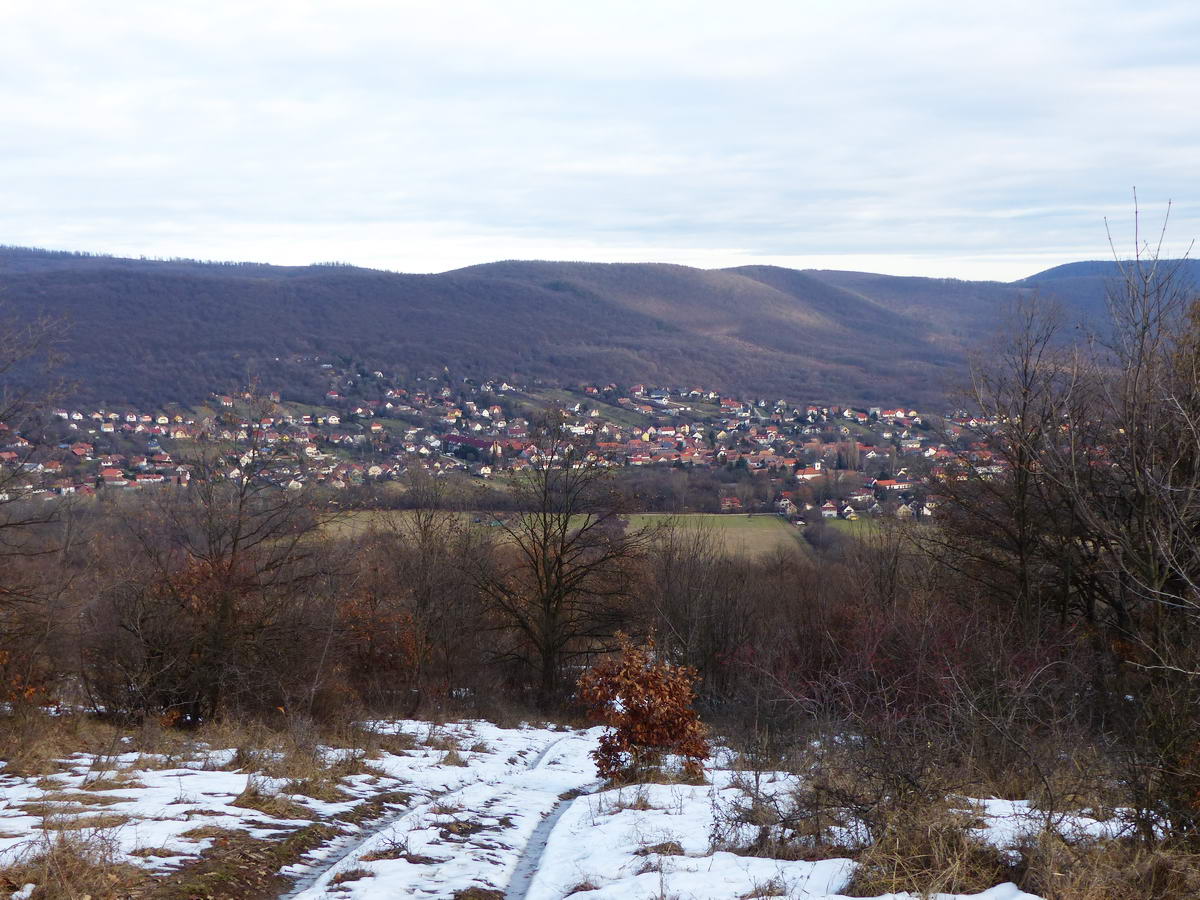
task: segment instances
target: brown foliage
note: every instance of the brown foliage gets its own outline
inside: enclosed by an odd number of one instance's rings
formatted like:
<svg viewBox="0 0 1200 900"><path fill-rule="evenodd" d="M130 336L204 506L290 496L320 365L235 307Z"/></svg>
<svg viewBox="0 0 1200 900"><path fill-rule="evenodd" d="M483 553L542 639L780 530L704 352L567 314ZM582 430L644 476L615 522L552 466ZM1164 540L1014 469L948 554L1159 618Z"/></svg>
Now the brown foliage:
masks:
<svg viewBox="0 0 1200 900"><path fill-rule="evenodd" d="M593 754L599 773L608 779L634 779L661 765L664 753L683 757L683 773L692 778L702 777L702 762L710 756L703 726L692 705L697 674L691 667L673 665L655 655L653 641L646 647L635 647L623 639L620 656L602 662L584 674L579 683L579 696L609 727Z"/></svg>
<svg viewBox="0 0 1200 900"><path fill-rule="evenodd" d="M381 601L378 596L368 592L363 595L344 598L338 605L338 615L352 676L356 683L368 679L375 673L386 672L395 680L406 682L413 681L421 659L428 653L427 644L411 612ZM359 692L366 693L363 687Z"/></svg>

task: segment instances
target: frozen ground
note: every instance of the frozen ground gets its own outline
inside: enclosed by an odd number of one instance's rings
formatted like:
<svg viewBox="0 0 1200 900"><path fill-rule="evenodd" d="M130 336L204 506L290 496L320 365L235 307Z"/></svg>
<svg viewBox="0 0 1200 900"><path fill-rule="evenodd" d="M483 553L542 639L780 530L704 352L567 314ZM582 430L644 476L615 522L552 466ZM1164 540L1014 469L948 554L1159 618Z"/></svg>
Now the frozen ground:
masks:
<svg viewBox="0 0 1200 900"><path fill-rule="evenodd" d="M130 753L103 759L82 755L70 758L63 773L39 779L0 775L0 864L36 850L44 835L65 828L100 829L132 863L155 870L175 869L204 852L221 828L274 839L310 822L337 822L359 803L386 792L403 792L408 799L391 805L380 818L352 826L342 821L342 835L283 872L296 883L286 897L301 900L329 897L363 900L403 897L535 900L606 900L671 897L694 900L760 897L836 898L856 865L851 860L781 861L712 851L714 812L739 796L735 773L717 765L708 771L709 784L701 786L646 784L603 790L589 756L600 731L565 731L527 727L506 730L480 721L435 727L423 722L376 723L379 729L410 735L413 749L384 754L370 761L370 770L340 780L346 798L333 803L289 793L287 783L232 768L234 750L206 748L194 758L168 766L166 760ZM986 823L984 836L1001 844L1028 826L1035 814L1019 803L990 800L968 802ZM234 804L251 781L264 793L283 792L295 804L285 820ZM1008 884L974 896L982 900L1037 900ZM1100 834L1105 826L1082 819L1079 826Z"/></svg>

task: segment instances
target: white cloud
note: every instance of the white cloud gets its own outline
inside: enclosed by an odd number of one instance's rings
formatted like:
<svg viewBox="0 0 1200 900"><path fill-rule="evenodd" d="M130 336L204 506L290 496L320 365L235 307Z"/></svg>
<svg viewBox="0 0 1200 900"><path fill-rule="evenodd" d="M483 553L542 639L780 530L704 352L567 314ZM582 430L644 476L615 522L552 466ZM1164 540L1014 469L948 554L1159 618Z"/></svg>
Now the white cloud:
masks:
<svg viewBox="0 0 1200 900"><path fill-rule="evenodd" d="M716 266L754 260L965 277L1015 278L1051 263L1106 254L1102 216L1127 217L1134 183L1151 211L1176 198L1173 232L1184 242L1200 230L1199 122L1193 114L1200 12L1193 4L1139 4L779 3L605 2L122 3L51 2L7 9L0 20L0 241L95 250L299 262L334 259L420 272L505 257L652 259Z"/></svg>

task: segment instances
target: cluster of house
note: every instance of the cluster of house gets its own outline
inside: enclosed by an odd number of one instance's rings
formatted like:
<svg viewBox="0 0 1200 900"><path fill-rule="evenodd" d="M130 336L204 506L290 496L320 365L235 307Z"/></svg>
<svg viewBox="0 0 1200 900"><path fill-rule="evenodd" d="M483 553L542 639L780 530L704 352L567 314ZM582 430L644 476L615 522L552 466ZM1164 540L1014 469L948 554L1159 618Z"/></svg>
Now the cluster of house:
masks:
<svg viewBox="0 0 1200 900"><path fill-rule="evenodd" d="M341 416L335 410L321 415L288 413L277 393L267 399L272 415L248 414L250 408L260 406L256 398L215 396L211 405L194 410L146 413L132 410L52 410L48 421L29 426L24 433L16 433L0 424L0 465L22 477L3 479L7 494L19 489L35 495L93 494L99 489L133 490L154 485L187 485L196 472L195 458L203 455L205 470L236 477L244 466L248 447L266 450L286 445L296 462L274 466L271 471L292 488L317 480L337 488L398 474L405 468L395 460L356 458L338 452L339 447L358 447L368 440L361 430L340 431ZM201 440L213 450L201 454Z"/></svg>
<svg viewBox="0 0 1200 900"><path fill-rule="evenodd" d="M25 490L52 494L187 483L195 471L188 461L203 440L211 447L228 446L225 473L238 474L240 448L250 445L288 450L295 463L281 472L291 487L317 481L336 488L401 476L413 465L439 473L455 471L487 478L532 466L539 451L531 435L531 416L551 403L563 411L565 428L586 441L595 462L616 467L734 468L779 481L778 510L790 516L815 515L788 496L798 487L811 504L812 486L820 485L825 498L818 515L849 517L886 509L916 516L930 515L933 507L919 499L918 484L927 476L951 478L968 462L974 471L1003 471L983 438L989 423L964 416L940 418L937 430L915 408L797 405L784 400L738 399L709 390L609 384L555 389L521 388L504 381L457 382L441 375L403 385L379 372L349 372L323 361L329 388L317 403L299 403L278 394L215 394L201 407L157 410L55 409L39 430L18 434L0 425L0 465L22 472ZM731 495L721 507L738 510L741 501Z"/></svg>
<svg viewBox="0 0 1200 900"><path fill-rule="evenodd" d="M927 496L917 490L918 484L902 479L867 479L862 486L849 490L835 498L831 498L820 504L801 498L796 491L781 490L774 504L777 513L800 527L816 520L840 519L854 521L864 516L878 516L890 515L900 519L925 519L934 515L938 502L935 496Z"/></svg>

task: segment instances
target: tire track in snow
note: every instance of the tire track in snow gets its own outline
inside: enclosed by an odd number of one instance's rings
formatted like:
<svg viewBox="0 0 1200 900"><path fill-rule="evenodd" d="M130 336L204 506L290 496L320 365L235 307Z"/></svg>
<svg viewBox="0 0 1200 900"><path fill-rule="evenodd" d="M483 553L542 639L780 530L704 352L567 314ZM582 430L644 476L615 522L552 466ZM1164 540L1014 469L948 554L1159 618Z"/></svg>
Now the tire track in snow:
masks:
<svg viewBox="0 0 1200 900"><path fill-rule="evenodd" d="M336 838L317 850L309 861L300 863L292 868L304 867L305 871L293 877L293 886L280 896L278 900L291 900L313 887L322 876L339 865L367 843L414 811L437 802L442 794L434 793L424 802L415 807L406 806L376 820L366 829Z"/></svg>
<svg viewBox="0 0 1200 900"><path fill-rule="evenodd" d="M373 839L398 826L406 820L415 820L429 813L436 805L450 803L455 796L475 787L485 780L482 775L467 783L452 789L428 794L422 802L401 809L376 821L366 830L335 840L318 851L319 856L307 864L308 869L296 879L292 887L280 896L279 900L293 900L312 890L324 877L361 853ZM547 743L525 767L524 772L531 772L540 768L553 750L569 737L564 735ZM497 798L507 793L503 788L497 792Z"/></svg>
<svg viewBox="0 0 1200 900"><path fill-rule="evenodd" d="M559 801L539 824L523 850L505 892L505 900L525 900L535 877L540 868L552 833L558 822L572 805L581 797L588 796L604 783L597 781L580 789L561 795Z"/></svg>
<svg viewBox="0 0 1200 900"><path fill-rule="evenodd" d="M593 793L604 782L596 781L585 786L562 794L555 805L539 824L523 849L505 891L505 900L525 900L534 878L542 863L550 836L558 822L574 802L579 798ZM540 754L531 768L536 769L560 739L549 746Z"/></svg>
<svg viewBox="0 0 1200 900"><path fill-rule="evenodd" d="M527 768L530 770L535 770L540 767L542 763L553 749L565 740L565 736L552 741L545 747L541 750Z"/></svg>

